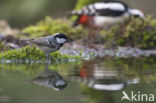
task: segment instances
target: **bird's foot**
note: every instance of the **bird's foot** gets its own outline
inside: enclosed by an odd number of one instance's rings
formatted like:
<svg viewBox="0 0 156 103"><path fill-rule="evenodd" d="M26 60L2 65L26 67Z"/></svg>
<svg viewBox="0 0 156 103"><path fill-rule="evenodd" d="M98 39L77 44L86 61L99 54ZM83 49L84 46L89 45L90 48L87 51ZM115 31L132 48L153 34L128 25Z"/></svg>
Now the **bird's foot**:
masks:
<svg viewBox="0 0 156 103"><path fill-rule="evenodd" d="M51 65L53 62L53 57L51 55L50 59Z"/></svg>
<svg viewBox="0 0 156 103"><path fill-rule="evenodd" d="M49 61L49 56L46 56L46 61L45 61L48 65Z"/></svg>

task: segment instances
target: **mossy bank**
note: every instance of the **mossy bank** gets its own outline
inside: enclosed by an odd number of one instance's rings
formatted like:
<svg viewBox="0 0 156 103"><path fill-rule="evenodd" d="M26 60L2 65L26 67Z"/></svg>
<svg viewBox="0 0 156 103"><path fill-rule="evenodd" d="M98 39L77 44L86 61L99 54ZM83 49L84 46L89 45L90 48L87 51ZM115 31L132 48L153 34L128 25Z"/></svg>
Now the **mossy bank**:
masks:
<svg viewBox="0 0 156 103"><path fill-rule="evenodd" d="M105 29L101 30L101 32L94 37L93 42L95 44L101 44L107 47L118 46L124 46L137 47L143 49L152 49L156 47L156 19L152 18L151 16L147 16L147 17L143 19L137 18L131 18L125 21L124 23L118 24L114 26L109 28L110 29ZM88 29L87 29L82 26L80 26L76 28L74 28L71 26L72 22L70 19L55 19L48 17L45 18L45 19L41 21L34 25L27 27L23 30L24 33L29 34L29 38L51 35L58 32L62 32L66 34L71 38L74 40L87 40L88 38Z"/></svg>
<svg viewBox="0 0 156 103"><path fill-rule="evenodd" d="M156 45L156 19L152 18L151 16L147 16L145 19L137 18L130 18L129 20L125 21L125 23L114 26L107 30L102 30L101 32L101 36L102 40L101 41L109 46L124 46L137 47L143 49L155 49Z"/></svg>
<svg viewBox="0 0 156 103"><path fill-rule="evenodd" d="M30 47L31 46L28 46L23 48L15 50L10 50L0 54L0 58L1 62L9 60L12 62L17 62L18 64L18 62L22 63L29 62L27 63L32 62L44 62L46 59L46 57L44 53L34 46ZM59 52L54 52L50 54L49 58L53 57L52 58L52 61L56 62L63 61L65 62L71 60L76 60L80 59L80 56L73 56L62 54Z"/></svg>

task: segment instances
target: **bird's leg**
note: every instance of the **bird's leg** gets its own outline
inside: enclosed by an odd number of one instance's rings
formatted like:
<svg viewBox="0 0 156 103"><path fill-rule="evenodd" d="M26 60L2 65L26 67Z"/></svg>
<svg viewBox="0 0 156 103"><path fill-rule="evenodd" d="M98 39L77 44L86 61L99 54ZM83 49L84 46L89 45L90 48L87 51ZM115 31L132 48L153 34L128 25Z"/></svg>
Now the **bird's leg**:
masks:
<svg viewBox="0 0 156 103"><path fill-rule="evenodd" d="M46 63L49 63L49 54L46 54Z"/></svg>
<svg viewBox="0 0 156 103"><path fill-rule="evenodd" d="M88 42L88 46L91 47L93 43L94 35L94 30L90 29L89 28L88 40L89 38Z"/></svg>
<svg viewBox="0 0 156 103"><path fill-rule="evenodd" d="M53 56L50 57L51 63L52 65L53 62Z"/></svg>
<svg viewBox="0 0 156 103"><path fill-rule="evenodd" d="M91 44L92 40L92 35L91 37L92 33L92 32L89 28L88 32L89 30L88 35L88 40L89 38L88 42L88 46Z"/></svg>
<svg viewBox="0 0 156 103"><path fill-rule="evenodd" d="M47 71L48 69L48 64L45 64L45 68L44 71Z"/></svg>

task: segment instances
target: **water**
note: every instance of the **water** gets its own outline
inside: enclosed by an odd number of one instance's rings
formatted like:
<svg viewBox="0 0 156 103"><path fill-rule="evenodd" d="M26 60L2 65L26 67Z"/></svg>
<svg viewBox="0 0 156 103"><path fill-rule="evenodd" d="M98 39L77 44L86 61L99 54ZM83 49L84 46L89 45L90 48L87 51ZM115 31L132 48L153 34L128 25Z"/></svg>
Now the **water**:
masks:
<svg viewBox="0 0 156 103"><path fill-rule="evenodd" d="M137 94L151 94L156 95L156 73L155 69L156 69L155 59L151 58L137 59L117 59L119 58L114 59L107 57L109 58L100 58L88 61L79 61L72 63L61 63L49 65L41 64L0 64L0 103L120 103L123 95L122 92L124 91L129 94L133 91ZM128 100L123 100L124 103L129 103Z"/></svg>

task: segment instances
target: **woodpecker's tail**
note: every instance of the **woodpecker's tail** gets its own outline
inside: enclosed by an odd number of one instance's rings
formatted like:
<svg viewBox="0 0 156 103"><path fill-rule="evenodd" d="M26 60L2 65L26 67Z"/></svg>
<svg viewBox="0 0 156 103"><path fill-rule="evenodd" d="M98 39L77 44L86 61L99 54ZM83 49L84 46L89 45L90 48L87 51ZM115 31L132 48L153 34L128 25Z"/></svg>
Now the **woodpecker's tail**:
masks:
<svg viewBox="0 0 156 103"><path fill-rule="evenodd" d="M68 16L74 16L74 15L78 17L73 21L72 26L73 27L75 27L79 25L79 18L82 14L78 11L72 10L74 11L67 12Z"/></svg>
<svg viewBox="0 0 156 103"><path fill-rule="evenodd" d="M79 18L77 18L74 22L73 20L72 27L75 27L79 25Z"/></svg>
<svg viewBox="0 0 156 103"><path fill-rule="evenodd" d="M70 16L75 15L79 16L82 15L82 11L80 10L76 11L74 10L66 13Z"/></svg>

